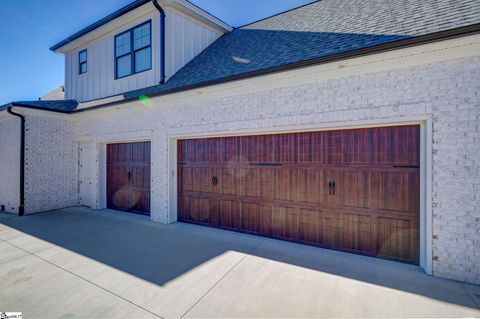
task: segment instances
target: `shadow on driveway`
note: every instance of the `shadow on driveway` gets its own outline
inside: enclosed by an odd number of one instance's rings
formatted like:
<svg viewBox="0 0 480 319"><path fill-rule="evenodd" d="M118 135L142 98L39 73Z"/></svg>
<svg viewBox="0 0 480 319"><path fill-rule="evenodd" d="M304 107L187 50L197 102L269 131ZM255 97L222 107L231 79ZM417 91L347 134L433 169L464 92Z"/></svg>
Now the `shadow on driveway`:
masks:
<svg viewBox="0 0 480 319"><path fill-rule="evenodd" d="M148 217L109 210L99 211L78 207L21 217L0 214L0 223L19 231L82 255L157 285L162 286L206 262L229 251L239 252L247 255L275 261L372 284L403 291L450 303L473 308L479 307L475 303L475 293L465 293L465 286L480 292L479 287L427 276L416 267L360 256L226 231L181 223L166 225L151 222ZM0 235L1 239L8 241L8 231L2 231Z"/></svg>

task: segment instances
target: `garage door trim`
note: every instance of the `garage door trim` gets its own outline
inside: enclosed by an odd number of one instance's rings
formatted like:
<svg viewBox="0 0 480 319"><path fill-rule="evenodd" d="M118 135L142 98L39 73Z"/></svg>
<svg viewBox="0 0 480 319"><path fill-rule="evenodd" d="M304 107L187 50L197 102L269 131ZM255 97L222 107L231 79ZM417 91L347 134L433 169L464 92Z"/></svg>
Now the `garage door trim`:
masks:
<svg viewBox="0 0 480 319"><path fill-rule="evenodd" d="M168 168L170 173L168 210L169 216L169 222L176 222L178 205L177 200L177 141L183 139L189 139L215 137L259 135L266 134L297 133L311 131L320 131L363 128L369 128L408 125L420 125L420 267L428 274L432 274L432 226L431 197L431 180L432 174L431 170L432 156L432 120L430 116L416 116L414 117L407 117L384 119L350 122L332 123L326 123L323 125L305 125L259 129L249 129L233 131L216 131L211 133L193 134L175 134L169 135L169 159Z"/></svg>

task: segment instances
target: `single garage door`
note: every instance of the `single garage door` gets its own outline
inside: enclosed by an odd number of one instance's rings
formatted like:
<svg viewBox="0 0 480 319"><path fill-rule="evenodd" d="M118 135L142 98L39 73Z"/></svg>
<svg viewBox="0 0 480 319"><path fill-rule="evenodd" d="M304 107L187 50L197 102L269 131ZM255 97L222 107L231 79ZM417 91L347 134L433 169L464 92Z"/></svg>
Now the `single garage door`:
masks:
<svg viewBox="0 0 480 319"><path fill-rule="evenodd" d="M150 142L142 142L138 143L129 143L107 144L107 208L116 209L149 215L150 213Z"/></svg>
<svg viewBox="0 0 480 319"><path fill-rule="evenodd" d="M420 130L418 125L341 130L285 134L182 140L178 141L178 219L182 221L256 234L329 248L414 263L419 262L419 140Z"/></svg>

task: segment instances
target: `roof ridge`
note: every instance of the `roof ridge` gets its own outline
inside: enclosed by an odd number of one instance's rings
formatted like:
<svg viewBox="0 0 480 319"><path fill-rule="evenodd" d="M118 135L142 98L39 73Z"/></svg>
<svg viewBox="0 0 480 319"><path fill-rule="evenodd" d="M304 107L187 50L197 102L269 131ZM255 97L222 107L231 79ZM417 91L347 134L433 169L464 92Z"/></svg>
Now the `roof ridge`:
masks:
<svg viewBox="0 0 480 319"><path fill-rule="evenodd" d="M292 11L305 7L318 2L323 1L321 0L309 0L311 1L307 3L281 12L262 18L257 20L238 27L233 28L236 29L240 29L253 24L269 19L274 17L279 16Z"/></svg>

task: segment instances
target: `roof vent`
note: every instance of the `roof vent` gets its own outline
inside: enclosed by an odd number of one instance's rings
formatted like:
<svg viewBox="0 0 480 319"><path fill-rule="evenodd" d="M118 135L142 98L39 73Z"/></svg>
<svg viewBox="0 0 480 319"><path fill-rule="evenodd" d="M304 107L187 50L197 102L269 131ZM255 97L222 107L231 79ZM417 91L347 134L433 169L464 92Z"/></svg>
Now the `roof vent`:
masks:
<svg viewBox="0 0 480 319"><path fill-rule="evenodd" d="M244 64L250 64L251 62L251 60L247 59L234 56L231 58L237 62Z"/></svg>

